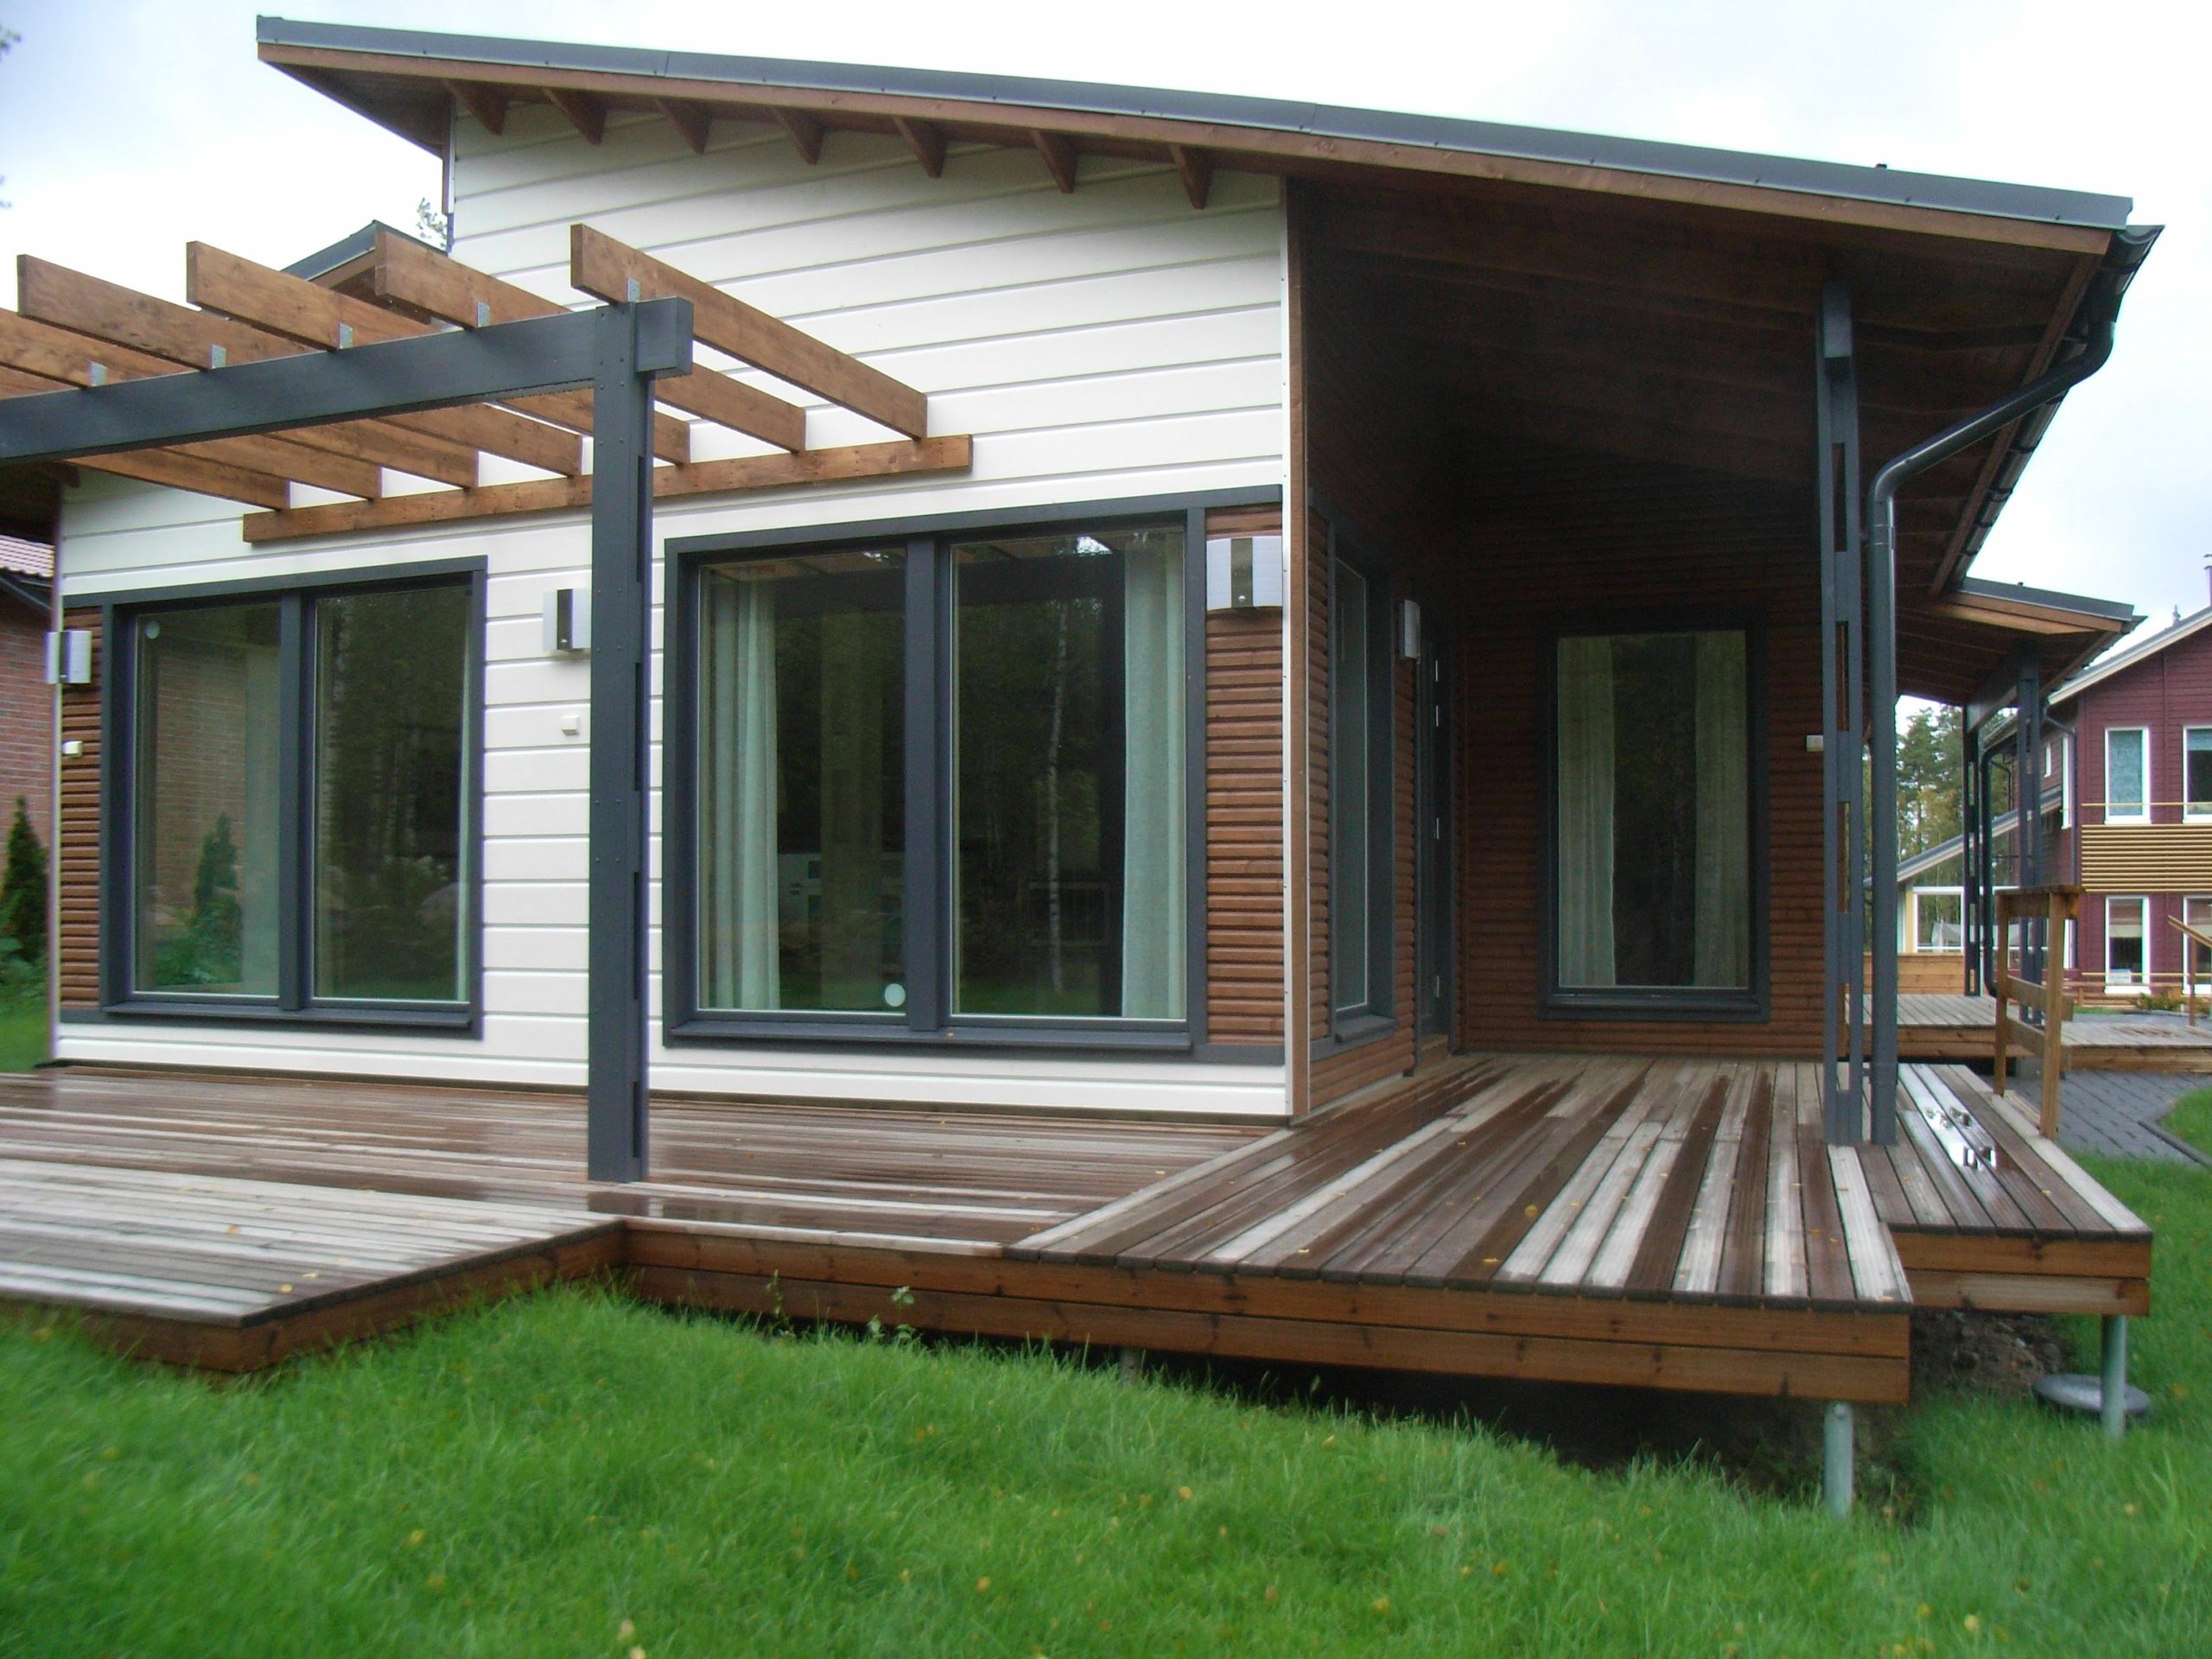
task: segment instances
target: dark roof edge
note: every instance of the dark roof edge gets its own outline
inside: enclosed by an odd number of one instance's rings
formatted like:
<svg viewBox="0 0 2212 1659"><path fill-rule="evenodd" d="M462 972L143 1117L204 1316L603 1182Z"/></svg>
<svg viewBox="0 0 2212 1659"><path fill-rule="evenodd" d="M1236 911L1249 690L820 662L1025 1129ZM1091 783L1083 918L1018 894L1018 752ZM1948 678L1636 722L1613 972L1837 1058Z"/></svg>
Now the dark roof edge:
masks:
<svg viewBox="0 0 2212 1659"><path fill-rule="evenodd" d="M2054 703L2068 700L2090 686L2139 664L2212 626L2212 606L2183 618L2157 633L2114 650L2103 658L2083 667L2050 693L2048 700Z"/></svg>
<svg viewBox="0 0 2212 1659"><path fill-rule="evenodd" d="M2052 609L2072 612L2101 620L2114 620L2133 626L2143 620L2129 602L2106 600L1969 576L1959 582L1957 591L1968 595L2000 600L2012 600Z"/></svg>
<svg viewBox="0 0 2212 1659"><path fill-rule="evenodd" d="M2133 203L2128 198L1448 118L1250 97L1011 76L598 46L294 21L264 16L257 21L261 44L575 72L624 74L831 92L869 93L1058 109L1083 113L1205 122L1335 138L1453 150L2105 230L2125 226Z"/></svg>
<svg viewBox="0 0 2212 1659"><path fill-rule="evenodd" d="M373 219L337 241L284 267L285 274L313 281L329 271L372 252L378 232L389 232L435 251L444 251L416 237L378 219Z"/></svg>

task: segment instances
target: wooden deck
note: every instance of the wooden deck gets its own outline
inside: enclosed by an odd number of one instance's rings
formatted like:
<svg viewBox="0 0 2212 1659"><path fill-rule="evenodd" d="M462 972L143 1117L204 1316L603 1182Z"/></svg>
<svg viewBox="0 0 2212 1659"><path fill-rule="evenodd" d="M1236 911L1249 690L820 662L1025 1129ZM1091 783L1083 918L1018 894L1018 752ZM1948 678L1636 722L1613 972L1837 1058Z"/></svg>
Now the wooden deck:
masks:
<svg viewBox="0 0 2212 1659"><path fill-rule="evenodd" d="M2178 1022L2094 1014L2066 1021L2062 1033L2069 1069L2212 1073L2212 1024L2192 1027ZM1986 995L1903 994L1898 996L1898 1046L1902 1059L1988 1063L1993 1053L1994 1001Z"/></svg>
<svg viewBox="0 0 2212 1659"><path fill-rule="evenodd" d="M369 1331L460 1296L611 1267L642 1296L674 1304L1281 1361L1866 1401L1904 1399L1915 1305L2141 1313L2147 1305L2150 1232L1964 1071L1909 1066L1907 1134L1892 1149L1826 1147L1813 1067L1764 1062L1489 1055L1455 1059L1272 1135L1236 1127L756 1103L656 1102L652 1181L601 1187L582 1180L582 1113L575 1098L359 1084L66 1071L0 1080L0 1300L77 1301L161 1357L244 1365ZM67 1294L50 1269L96 1258L99 1270L176 1294L199 1259L227 1305L195 1310ZM416 1254L348 1249L348 1239L413 1229Z"/></svg>

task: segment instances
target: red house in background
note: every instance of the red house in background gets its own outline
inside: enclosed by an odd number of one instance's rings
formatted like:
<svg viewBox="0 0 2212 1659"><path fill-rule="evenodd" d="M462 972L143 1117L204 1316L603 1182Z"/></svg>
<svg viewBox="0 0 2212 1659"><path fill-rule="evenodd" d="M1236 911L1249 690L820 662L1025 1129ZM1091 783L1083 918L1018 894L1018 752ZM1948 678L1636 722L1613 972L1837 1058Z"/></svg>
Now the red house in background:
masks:
<svg viewBox="0 0 2212 1659"><path fill-rule="evenodd" d="M2045 745L2046 774L2063 772L2064 806L2056 864L2084 888L2071 968L2079 995L2128 1001L2148 993L2174 994L2183 987L2184 935L2173 923L2186 920L2212 935L2212 606L2095 664L2050 694L2050 713L2072 734ZM2196 974L2200 987L2212 978L2212 951L2199 944Z"/></svg>
<svg viewBox="0 0 2212 1659"><path fill-rule="evenodd" d="M45 671L46 635L50 628L54 558L51 546L0 534L0 836L12 819L16 799L22 798L41 843L51 848L54 700Z"/></svg>

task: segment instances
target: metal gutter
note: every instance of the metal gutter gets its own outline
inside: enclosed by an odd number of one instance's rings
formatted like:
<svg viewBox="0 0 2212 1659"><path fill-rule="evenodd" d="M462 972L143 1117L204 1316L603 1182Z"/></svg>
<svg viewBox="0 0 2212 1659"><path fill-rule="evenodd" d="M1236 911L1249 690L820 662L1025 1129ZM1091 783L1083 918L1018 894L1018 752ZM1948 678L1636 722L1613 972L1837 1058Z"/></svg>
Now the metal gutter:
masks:
<svg viewBox="0 0 2212 1659"><path fill-rule="evenodd" d="M1937 574L1936 590L1957 587L1974 562L2058 410L2065 387L2021 419L1956 556ZM2155 245L2163 226L2117 227L2102 265L2078 309L2061 351L2083 349L2091 325L2088 321L2108 295L2109 305L2115 313L2126 287Z"/></svg>
<svg viewBox="0 0 2212 1659"><path fill-rule="evenodd" d="M2129 602L2110 601L1979 578L1963 577L1955 584L1955 590L1968 596L2020 602L2053 610L2075 613L2097 620L2113 620L2133 625L2143 620Z"/></svg>
<svg viewBox="0 0 2212 1659"><path fill-rule="evenodd" d="M2102 368L2113 351L2118 314L2127 287L2158 233L2157 226L2120 230L2082 302L2058 363L2010 396L1891 458L1877 471L1866 493L1867 596L1872 766L1868 818L1873 847L1872 937L1894 939L1897 923L1896 772L1897 678L1896 559L1897 493L1912 479L2019 421L2026 442L2017 434L2005 473L1984 501L1983 520L1993 520L2005 495L2064 393ZM1894 1143L1897 1077L1896 955L1877 950L1870 989L1872 1008L1870 1120L1876 1141Z"/></svg>
<svg viewBox="0 0 2212 1659"><path fill-rule="evenodd" d="M1601 168L1671 178L2111 231L2126 226L2133 202L2123 197L1450 118L1217 93L1002 75L669 51L311 22L263 16L256 27L260 45L503 67L719 83L736 87L944 99L989 106L1222 124L1331 139L1456 151L1566 166ZM318 90L334 91L317 75Z"/></svg>

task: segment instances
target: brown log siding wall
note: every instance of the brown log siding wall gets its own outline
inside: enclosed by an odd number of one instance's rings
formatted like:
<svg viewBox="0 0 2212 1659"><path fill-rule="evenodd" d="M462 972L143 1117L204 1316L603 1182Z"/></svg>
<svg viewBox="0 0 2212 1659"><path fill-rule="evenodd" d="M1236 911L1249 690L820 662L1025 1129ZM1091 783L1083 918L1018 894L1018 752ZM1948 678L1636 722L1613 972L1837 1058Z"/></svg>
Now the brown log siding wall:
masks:
<svg viewBox="0 0 2212 1659"><path fill-rule="evenodd" d="M60 892L58 961L60 1007L73 1009L96 1008L100 1003L99 933L102 755L101 709L105 646L99 610L87 608L67 613L66 626L91 632L92 678L87 684L63 688L60 737L82 744L82 753L61 760L55 856Z"/></svg>
<svg viewBox="0 0 2212 1659"><path fill-rule="evenodd" d="M1208 1041L1217 1045L1270 1046L1281 1043L1284 1019L1283 654L1281 612L1271 609L1208 613L1206 626L1206 1020ZM1280 535L1282 521L1280 509L1217 511L1208 516L1209 535Z"/></svg>
<svg viewBox="0 0 2212 1659"><path fill-rule="evenodd" d="M1459 1015L1464 1041L1474 1047L1815 1057L1819 1051L1821 967L1821 770L1805 738L1821 729L1817 567L1806 502L1785 489L1651 465L1590 462L1583 476L1474 527L1465 545L1471 627L1461 634L1458 668L1460 941ZM1542 871L1541 791L1547 786L1538 722L1547 634L1564 622L1600 613L1627 626L1638 617L1681 619L1729 611L1757 614L1764 626L1769 831L1770 1020L1758 1022L1545 1017L1539 1006L1539 896Z"/></svg>

